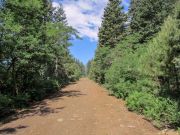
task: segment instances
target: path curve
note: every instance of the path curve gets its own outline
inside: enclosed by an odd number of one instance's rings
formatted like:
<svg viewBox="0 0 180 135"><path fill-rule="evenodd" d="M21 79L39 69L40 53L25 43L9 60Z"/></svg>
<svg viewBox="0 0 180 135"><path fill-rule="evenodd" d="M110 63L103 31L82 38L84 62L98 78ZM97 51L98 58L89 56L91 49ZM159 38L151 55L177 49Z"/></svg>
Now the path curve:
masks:
<svg viewBox="0 0 180 135"><path fill-rule="evenodd" d="M22 111L12 120L5 124L0 127L0 134L5 135L11 134L16 135L165 135L164 131L160 131L154 127L148 121L144 120L142 116L136 114L128 111L125 105L124 101L116 99L115 97L109 96L106 90L87 78L84 78L79 81L66 87L62 91L55 95L33 106L31 109ZM168 135L175 135L177 134L169 132Z"/></svg>

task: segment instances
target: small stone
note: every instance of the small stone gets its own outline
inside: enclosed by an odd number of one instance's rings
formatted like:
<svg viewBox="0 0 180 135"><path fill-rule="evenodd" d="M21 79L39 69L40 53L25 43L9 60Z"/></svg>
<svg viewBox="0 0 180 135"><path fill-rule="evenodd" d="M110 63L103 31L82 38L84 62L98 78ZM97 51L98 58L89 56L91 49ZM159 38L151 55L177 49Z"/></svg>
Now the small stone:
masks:
<svg viewBox="0 0 180 135"><path fill-rule="evenodd" d="M135 128L135 126L130 126L132 125L128 126L128 128Z"/></svg>
<svg viewBox="0 0 180 135"><path fill-rule="evenodd" d="M120 127L124 127L125 126L121 124Z"/></svg>
<svg viewBox="0 0 180 135"><path fill-rule="evenodd" d="M56 121L60 122L63 122L63 119L61 118Z"/></svg>

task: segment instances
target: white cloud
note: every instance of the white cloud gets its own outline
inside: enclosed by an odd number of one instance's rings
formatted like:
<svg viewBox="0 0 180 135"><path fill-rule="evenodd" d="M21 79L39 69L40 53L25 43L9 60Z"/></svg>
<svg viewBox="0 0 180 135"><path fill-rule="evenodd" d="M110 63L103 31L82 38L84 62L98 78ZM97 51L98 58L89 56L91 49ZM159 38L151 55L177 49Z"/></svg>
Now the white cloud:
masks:
<svg viewBox="0 0 180 135"><path fill-rule="evenodd" d="M101 25L102 18L105 6L106 6L108 0L63 0L62 3L67 17L68 23L78 31L81 37L87 37L91 39L89 40L96 41L98 40L98 30ZM127 6L128 3L124 0L123 2L124 6ZM58 3L54 2L53 1L53 6L58 6Z"/></svg>

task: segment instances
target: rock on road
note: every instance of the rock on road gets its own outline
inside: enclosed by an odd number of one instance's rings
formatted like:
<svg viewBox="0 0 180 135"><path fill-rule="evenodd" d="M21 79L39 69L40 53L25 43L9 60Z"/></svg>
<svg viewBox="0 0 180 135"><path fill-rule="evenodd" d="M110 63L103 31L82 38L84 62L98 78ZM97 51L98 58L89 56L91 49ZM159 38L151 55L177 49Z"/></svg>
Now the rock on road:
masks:
<svg viewBox="0 0 180 135"><path fill-rule="evenodd" d="M7 123L0 126L0 134L5 135L13 134L14 135L162 135L176 135L176 133L170 131L166 133L157 129L153 127L151 123L147 121L141 116L127 110L124 101L114 98L116 97L109 96L106 90L97 84L90 80L86 78L82 78L81 80L73 84L71 84L66 87L60 92L49 98L38 103L27 110L20 111L18 115L13 117L15 118L10 120Z"/></svg>

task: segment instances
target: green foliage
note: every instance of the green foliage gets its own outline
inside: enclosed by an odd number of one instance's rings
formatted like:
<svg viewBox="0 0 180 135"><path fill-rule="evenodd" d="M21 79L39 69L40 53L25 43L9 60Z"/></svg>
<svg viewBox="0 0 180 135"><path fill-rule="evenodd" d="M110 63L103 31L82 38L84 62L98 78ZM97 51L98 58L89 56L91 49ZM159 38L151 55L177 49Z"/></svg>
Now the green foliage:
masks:
<svg viewBox="0 0 180 135"><path fill-rule="evenodd" d="M180 128L178 128L178 134L180 134Z"/></svg>
<svg viewBox="0 0 180 135"><path fill-rule="evenodd" d="M30 95L26 93L24 95L23 93L21 94L16 95L18 96L12 97L13 102L13 106L11 107L16 108L23 108L28 106L29 104L30 99Z"/></svg>
<svg viewBox="0 0 180 135"><path fill-rule="evenodd" d="M41 100L45 97L51 93L53 93L57 91L62 87L60 85L59 87L59 82L56 80L38 80L34 85L35 88L33 88L29 90L27 90L29 95L30 95L30 99L33 100L37 101Z"/></svg>
<svg viewBox="0 0 180 135"><path fill-rule="evenodd" d="M137 32L140 34L139 40L141 43L147 41L153 37L155 33L157 33L160 29L161 26L164 21L164 20L171 12L174 6L174 4L176 0L132 0L131 3L129 14L130 14L129 18L131 19L130 25L131 31L132 33Z"/></svg>
<svg viewBox="0 0 180 135"><path fill-rule="evenodd" d="M75 64L73 61L71 63L67 63L66 62L65 67L67 71L67 75L68 75L70 80L72 81L76 81L77 80L86 73L83 72L85 72L84 69L85 71L83 64L78 61L77 60Z"/></svg>
<svg viewBox="0 0 180 135"><path fill-rule="evenodd" d="M91 67L92 65L93 59L91 60L89 60L86 66L86 70L85 73L86 71L86 76L89 76L90 74Z"/></svg>
<svg viewBox="0 0 180 135"><path fill-rule="evenodd" d="M105 77L105 81L107 88L108 88L115 93L114 94L118 97L123 98L125 99L131 92L132 91L137 90L144 89L148 90L146 84L146 88L139 88L141 87L139 83L141 79L141 83L148 83L148 79L141 75L139 69L139 60L140 56L144 53L145 49L144 47L140 48L137 48L136 40L135 40L138 35L134 34L127 37L122 43L118 45L113 49L110 58L111 56L111 59L115 58L114 59L111 66L107 71ZM135 50L136 48L136 52L135 54ZM114 57L117 56L119 57Z"/></svg>
<svg viewBox="0 0 180 135"><path fill-rule="evenodd" d="M148 47L146 53L143 54L140 59L140 67L142 74L149 76L152 80L157 81L161 86L160 93L164 92L166 93L171 91L171 93L174 92L175 96L179 91L179 74L180 70L179 70L178 66L175 65L174 60L178 59L179 55L178 50L179 50L178 46L179 46L180 37L179 24L179 20L175 18L171 17L168 17L168 18L162 28L162 29L154 39L150 42Z"/></svg>
<svg viewBox="0 0 180 135"><path fill-rule="evenodd" d="M115 60L109 70L107 71L106 76L106 83L111 85L113 87L109 88L116 93L114 94L118 94L121 98L125 98L131 90L132 84L137 82L136 81L138 77L137 71L133 68L135 68L134 65L135 65L134 62L136 63L135 59L134 59L135 57L131 56L134 54L130 51L127 51L128 55L123 57L123 58L119 60Z"/></svg>
<svg viewBox="0 0 180 135"><path fill-rule="evenodd" d="M8 114L12 111L13 100L12 99L10 96L0 94L0 118L3 117Z"/></svg>
<svg viewBox="0 0 180 135"><path fill-rule="evenodd" d="M170 0L132 0L129 15L130 26L125 31L126 34L120 42L113 47L99 47L97 50L96 55L90 66L90 77L99 83L105 84L105 85L114 96L125 99L130 110L143 114L150 120L155 121L155 125L160 127L177 126L180 122L180 111L179 107L180 83L180 2L177 1L173 10L175 0L170 1ZM113 29L110 25L109 27Z"/></svg>
<svg viewBox="0 0 180 135"><path fill-rule="evenodd" d="M110 46L108 47L113 47L122 39L125 28L125 24L126 18L125 13L123 13L123 7L119 6L121 5L121 0L109 0L109 1L106 8L105 9L103 18L102 25L99 32L99 45L102 46L106 46L104 47Z"/></svg>
<svg viewBox="0 0 180 135"><path fill-rule="evenodd" d="M180 114L178 111L178 103L174 101L167 98L157 97L154 96L154 95L144 92L134 92L128 97L126 101L128 106L129 110L134 111L135 111L144 115L150 120L154 120L155 121L154 124L159 127L166 126L175 125L179 124L180 120Z"/></svg>
<svg viewBox="0 0 180 135"><path fill-rule="evenodd" d="M105 75L106 71L110 65L111 64L110 61L109 57L107 57L109 53L109 47L99 47L96 52L96 54L95 58L91 64L92 64L91 66L92 68L90 70L90 78L94 80L99 83L103 84L105 80Z"/></svg>
<svg viewBox="0 0 180 135"><path fill-rule="evenodd" d="M12 98L11 100L9 96L0 94L0 109L1 111L7 108L10 108L12 104Z"/></svg>
<svg viewBox="0 0 180 135"><path fill-rule="evenodd" d="M123 7L121 7L121 0L109 0L107 7L105 9L102 23L101 28L100 27L98 38L99 36L99 44L98 49L97 49L95 58L91 63L91 67L92 67L89 72L90 76L90 78L98 82L99 83L104 84L105 82L105 76L106 70L110 67L111 63L110 57L108 55L110 52L110 48L111 48L115 47L118 42L124 37L125 26L126 16L124 12L123 11Z"/></svg>
<svg viewBox="0 0 180 135"><path fill-rule="evenodd" d="M9 105L8 99L12 100L12 106L13 108L17 107L21 108L27 106L31 101L36 100L40 100L49 94L55 92L60 88L69 82L74 81L80 78L84 69L83 64L73 58L70 54L68 48L71 45L69 41L73 35L77 37L76 32L72 27L68 26L65 14L62 5L57 8L52 7L52 2L47 0L33 0L29 1L25 0L4 0L0 7L0 76L0 92L2 95L10 95L7 97L3 96L2 100ZM2 102L1 105L5 107L7 106Z"/></svg>
<svg viewBox="0 0 180 135"><path fill-rule="evenodd" d="M109 1L106 8L105 9L102 24L98 34L99 40L99 44L98 49L97 49L95 58L91 63L91 67L93 67L89 70L89 74L90 78L94 80L99 83L104 84L105 82L105 76L106 70L110 67L111 63L112 62L110 58L111 58L109 54L110 54L110 49L115 47L118 42L123 39L123 38L125 34L125 28L126 16L124 12L123 13L123 8L121 5L121 0L109 0Z"/></svg>

